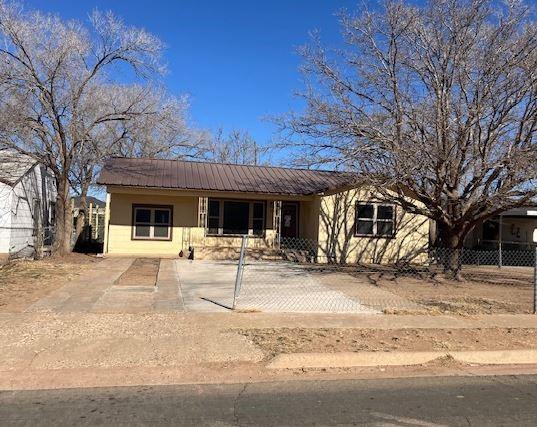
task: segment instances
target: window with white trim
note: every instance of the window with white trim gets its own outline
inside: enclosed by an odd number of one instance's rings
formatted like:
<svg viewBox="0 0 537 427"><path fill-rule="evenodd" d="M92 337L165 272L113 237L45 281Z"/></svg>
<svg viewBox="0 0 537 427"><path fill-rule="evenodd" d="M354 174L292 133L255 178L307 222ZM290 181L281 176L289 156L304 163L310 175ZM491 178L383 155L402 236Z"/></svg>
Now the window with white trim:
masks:
<svg viewBox="0 0 537 427"><path fill-rule="evenodd" d="M245 235L262 236L265 231L266 205L264 201L233 200L217 199L208 199L207 232L208 235Z"/></svg>
<svg viewBox="0 0 537 427"><path fill-rule="evenodd" d="M172 222L172 211L171 207L155 206L133 206L133 230L132 239L149 240L171 240Z"/></svg>
<svg viewBox="0 0 537 427"><path fill-rule="evenodd" d="M395 206L390 204L384 204L359 202L356 204L355 217L355 235L360 236L383 237L394 237L395 233Z"/></svg>

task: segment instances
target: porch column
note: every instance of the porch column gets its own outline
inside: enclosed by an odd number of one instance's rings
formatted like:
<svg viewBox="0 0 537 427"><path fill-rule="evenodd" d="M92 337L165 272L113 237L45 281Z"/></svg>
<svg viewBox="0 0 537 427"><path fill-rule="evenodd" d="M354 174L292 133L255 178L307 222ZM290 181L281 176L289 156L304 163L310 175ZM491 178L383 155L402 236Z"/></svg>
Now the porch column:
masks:
<svg viewBox="0 0 537 427"><path fill-rule="evenodd" d="M199 197L198 214L198 227L206 229L207 225L207 216L208 202L208 198L206 197Z"/></svg>

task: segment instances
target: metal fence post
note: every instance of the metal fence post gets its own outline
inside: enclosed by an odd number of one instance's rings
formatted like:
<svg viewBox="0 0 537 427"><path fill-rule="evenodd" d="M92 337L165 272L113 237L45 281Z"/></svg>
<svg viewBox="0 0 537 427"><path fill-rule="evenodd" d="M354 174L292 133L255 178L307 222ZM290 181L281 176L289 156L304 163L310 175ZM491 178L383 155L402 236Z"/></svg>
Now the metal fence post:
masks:
<svg viewBox="0 0 537 427"><path fill-rule="evenodd" d="M244 235L242 239L241 249L240 254L237 270L234 290L233 305L232 307L234 311L236 307L236 301L240 292L242 281L242 277L244 268L244 264L245 250L247 246L248 240L248 236Z"/></svg>
<svg viewBox="0 0 537 427"><path fill-rule="evenodd" d="M534 267L534 280L533 305L533 314L537 314L537 247L535 248Z"/></svg>

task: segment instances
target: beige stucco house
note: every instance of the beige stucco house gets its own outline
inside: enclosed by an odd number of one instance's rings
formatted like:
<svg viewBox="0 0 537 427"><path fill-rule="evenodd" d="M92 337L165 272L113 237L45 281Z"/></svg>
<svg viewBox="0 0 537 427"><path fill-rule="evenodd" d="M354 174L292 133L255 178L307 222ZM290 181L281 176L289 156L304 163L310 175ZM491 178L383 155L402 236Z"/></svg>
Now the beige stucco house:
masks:
<svg viewBox="0 0 537 427"><path fill-rule="evenodd" d="M186 255L192 247L196 258L231 258L237 256L243 235L249 235L249 253L262 257L277 254L286 248L306 252L309 259L319 262L344 262L385 263L399 261L420 261L428 244L429 223L426 218L409 214L393 204L375 202L374 192L357 186L356 176L348 173L261 166L254 166L148 159L112 158L105 165L97 183L107 186L104 253L108 255L171 256Z"/></svg>

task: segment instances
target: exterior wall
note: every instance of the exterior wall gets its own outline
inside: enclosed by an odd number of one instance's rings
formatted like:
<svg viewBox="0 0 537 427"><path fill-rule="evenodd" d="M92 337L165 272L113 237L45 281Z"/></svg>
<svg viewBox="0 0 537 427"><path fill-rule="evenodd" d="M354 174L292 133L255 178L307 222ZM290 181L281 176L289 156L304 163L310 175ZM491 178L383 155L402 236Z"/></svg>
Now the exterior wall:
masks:
<svg viewBox="0 0 537 427"><path fill-rule="evenodd" d="M537 218L532 216L524 217L514 217L504 216L502 220L502 234L501 238L504 249L525 249L533 246L533 232L537 227ZM497 249L499 237L499 219L494 217L493 221L497 224L498 233L493 240L484 240L483 231L483 224L478 224L469 234L465 240L465 247L472 248Z"/></svg>
<svg viewBox="0 0 537 427"><path fill-rule="evenodd" d="M533 244L533 232L535 228L537 228L537 218L511 218L503 218L502 233L502 240L505 242L519 244Z"/></svg>
<svg viewBox="0 0 537 427"><path fill-rule="evenodd" d="M321 199L320 197L316 197L313 201L304 201L300 202L299 213L299 237L313 241L317 241L319 233L320 204Z"/></svg>
<svg viewBox="0 0 537 427"><path fill-rule="evenodd" d="M177 256L181 250L185 250L198 238L197 221L198 198L192 196L174 197L157 195L111 193L110 198L110 213L108 231L108 254L136 254ZM132 240L132 208L133 204L173 205L173 220L172 239L168 241L148 240Z"/></svg>
<svg viewBox="0 0 537 427"><path fill-rule="evenodd" d="M107 212L104 219L108 225L105 229L105 252L111 255L132 255L177 256L182 250L185 254L189 247L194 247L196 257L224 258L231 258L237 255L243 238L230 236L205 236L205 227L198 227L198 220L199 196L190 194L170 192L166 194L160 191L154 192L146 190L145 192L109 193L107 197ZM137 204L168 205L173 206L173 225L171 241L147 240L132 240L132 206ZM272 203L267 203L267 229L264 238L249 237L249 249L265 249L271 247L274 240L274 231L272 227Z"/></svg>
<svg viewBox="0 0 537 427"><path fill-rule="evenodd" d="M112 255L176 256L182 249L185 253L191 245L195 250L195 258L232 258L237 257L242 240L240 237L226 236L205 236L205 227L199 227L199 197L206 197L256 199L263 199L263 195L233 194L205 194L160 190L122 189L112 188L107 197L107 206L105 222L109 225L105 228L105 251ZM371 193L363 190L351 190L328 196L300 198L299 218L299 237L319 243L318 261L385 263L398 261L421 262L425 259L424 253L428 244L429 222L426 218L408 214L397 208L396 219L396 233L394 238L380 238L358 237L354 235L354 213L356 201L363 201L371 199ZM173 205L173 228L171 241L146 240L132 240L132 204ZM267 216L265 236L261 238L249 237L249 248L253 254L272 248L276 235L273 220L272 200L267 200Z"/></svg>
<svg viewBox="0 0 537 427"><path fill-rule="evenodd" d="M28 171L13 187L3 184L0 190L0 254L6 254L10 257L16 256L20 257L33 256L36 246L38 229L36 231L36 224L43 234L43 228L48 227L51 217L50 202L55 200L56 192L53 178L47 173L45 168L38 165Z"/></svg>
<svg viewBox="0 0 537 427"><path fill-rule="evenodd" d="M320 201L319 243L318 262L373 263L386 263L403 262L420 263L426 260L425 252L428 246L429 232L429 222L427 218L407 213L400 208L396 207L396 232L394 237L369 237L355 236L354 224L355 220L355 206L357 201L369 201L374 202L374 194L371 190L357 189L322 197Z"/></svg>
<svg viewBox="0 0 537 427"><path fill-rule="evenodd" d="M0 183L0 264L8 258L11 239L11 208L13 191L11 187L4 183Z"/></svg>

